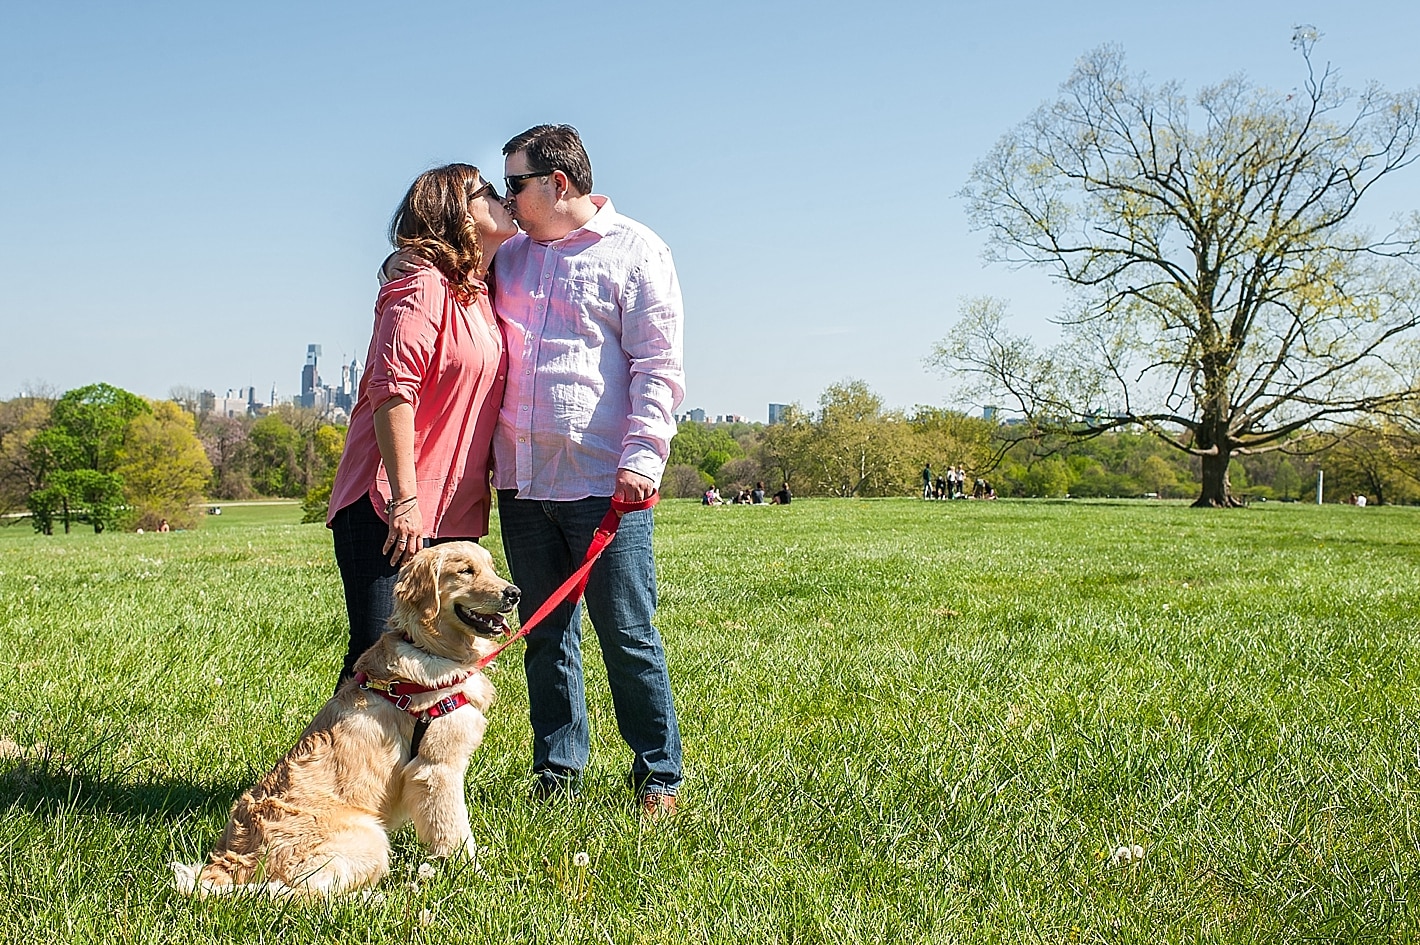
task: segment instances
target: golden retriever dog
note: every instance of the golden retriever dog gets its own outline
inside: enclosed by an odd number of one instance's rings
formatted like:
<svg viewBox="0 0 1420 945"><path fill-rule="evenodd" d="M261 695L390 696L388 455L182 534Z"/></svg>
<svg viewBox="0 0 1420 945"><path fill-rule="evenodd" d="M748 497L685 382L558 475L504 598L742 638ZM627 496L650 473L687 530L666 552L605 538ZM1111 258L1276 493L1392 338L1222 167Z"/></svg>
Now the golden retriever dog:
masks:
<svg viewBox="0 0 1420 945"><path fill-rule="evenodd" d="M482 740L495 690L475 664L494 650L521 592L495 573L489 552L473 542L450 542L423 549L401 569L388 631L356 661L357 677L343 685L318 713L295 745L269 774L236 801L222 839L204 866L173 863L178 889L190 894L256 893L273 896L338 894L374 885L389 872L389 832L412 820L418 837L435 858L475 853L465 800L464 780L471 754Z"/></svg>

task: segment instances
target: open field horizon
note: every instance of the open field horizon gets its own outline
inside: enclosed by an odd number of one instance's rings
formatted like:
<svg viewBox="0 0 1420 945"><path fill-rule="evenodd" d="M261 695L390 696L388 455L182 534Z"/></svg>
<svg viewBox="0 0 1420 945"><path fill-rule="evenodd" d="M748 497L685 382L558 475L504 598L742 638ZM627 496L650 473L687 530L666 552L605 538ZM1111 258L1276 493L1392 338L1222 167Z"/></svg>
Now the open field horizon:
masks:
<svg viewBox="0 0 1420 945"><path fill-rule="evenodd" d="M490 673L499 697L467 783L475 836L486 848L477 869L450 864L421 879L419 846L401 833L381 903L192 902L171 892L169 860L198 861L219 835L232 800L282 755L331 690L343 650L344 608L326 529L300 523L297 504L231 507L191 532L35 535L22 526L0 527L0 637L16 661L1 677L0 772L0 930L43 940L90 942L543 940L565 942L1407 942L1420 938L1420 575L1420 509L1270 504L1226 512L1148 501L929 502L819 499L781 507L710 507L669 499L657 511L660 613L687 750L682 815L644 832L619 781L627 755L616 734L600 662L587 642L594 753L583 797L562 807L529 805L527 699L516 649ZM484 542L502 560L496 533Z"/></svg>

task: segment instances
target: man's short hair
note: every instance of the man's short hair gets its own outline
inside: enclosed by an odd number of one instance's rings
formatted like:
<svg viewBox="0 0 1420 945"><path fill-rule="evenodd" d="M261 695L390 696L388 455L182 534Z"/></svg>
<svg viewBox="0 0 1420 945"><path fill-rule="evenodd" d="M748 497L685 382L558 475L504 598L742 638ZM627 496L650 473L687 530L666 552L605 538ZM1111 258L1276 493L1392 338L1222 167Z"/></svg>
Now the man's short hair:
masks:
<svg viewBox="0 0 1420 945"><path fill-rule="evenodd" d="M544 124L533 127L509 140L502 149L504 157L520 151L525 152L531 171L562 171L581 196L592 193L593 181L591 164L578 133L574 127L564 124Z"/></svg>

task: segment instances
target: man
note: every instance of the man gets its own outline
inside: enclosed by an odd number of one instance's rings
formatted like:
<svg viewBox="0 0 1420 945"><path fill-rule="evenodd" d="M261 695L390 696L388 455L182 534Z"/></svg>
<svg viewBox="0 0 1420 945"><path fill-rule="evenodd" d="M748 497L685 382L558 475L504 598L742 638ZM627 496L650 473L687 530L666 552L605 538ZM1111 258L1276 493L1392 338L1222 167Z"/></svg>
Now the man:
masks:
<svg viewBox="0 0 1420 945"><path fill-rule="evenodd" d="M519 617L526 619L577 569L613 497L626 501L648 500L658 489L676 427L672 414L683 398L681 294L669 249L651 230L617 213L608 197L592 194L591 165L576 130L567 125L539 125L504 145L507 205L524 232L505 243L495 258L495 308L505 324L509 359L505 397L494 437L495 474L504 547L512 576L525 593ZM648 510L624 514L616 537L592 571L585 592L586 606L600 643L620 734L633 752L629 781L644 814L651 818L674 812L682 776L681 745L662 641L652 622L657 600L652 544L653 514ZM564 603L529 634L525 658L539 797L574 790L589 757L589 731L582 672L580 607Z"/></svg>

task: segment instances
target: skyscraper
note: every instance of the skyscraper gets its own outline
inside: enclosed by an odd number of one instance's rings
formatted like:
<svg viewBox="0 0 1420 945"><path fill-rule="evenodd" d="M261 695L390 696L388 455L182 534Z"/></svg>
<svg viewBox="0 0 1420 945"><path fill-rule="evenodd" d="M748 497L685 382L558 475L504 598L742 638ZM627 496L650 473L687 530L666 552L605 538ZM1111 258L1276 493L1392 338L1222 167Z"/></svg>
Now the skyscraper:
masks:
<svg viewBox="0 0 1420 945"><path fill-rule="evenodd" d="M306 363L302 373L302 385L300 399L300 405L308 408L316 406L317 392L321 386L321 383L317 367L318 360L322 352L321 346L317 344L309 344L307 350Z"/></svg>

